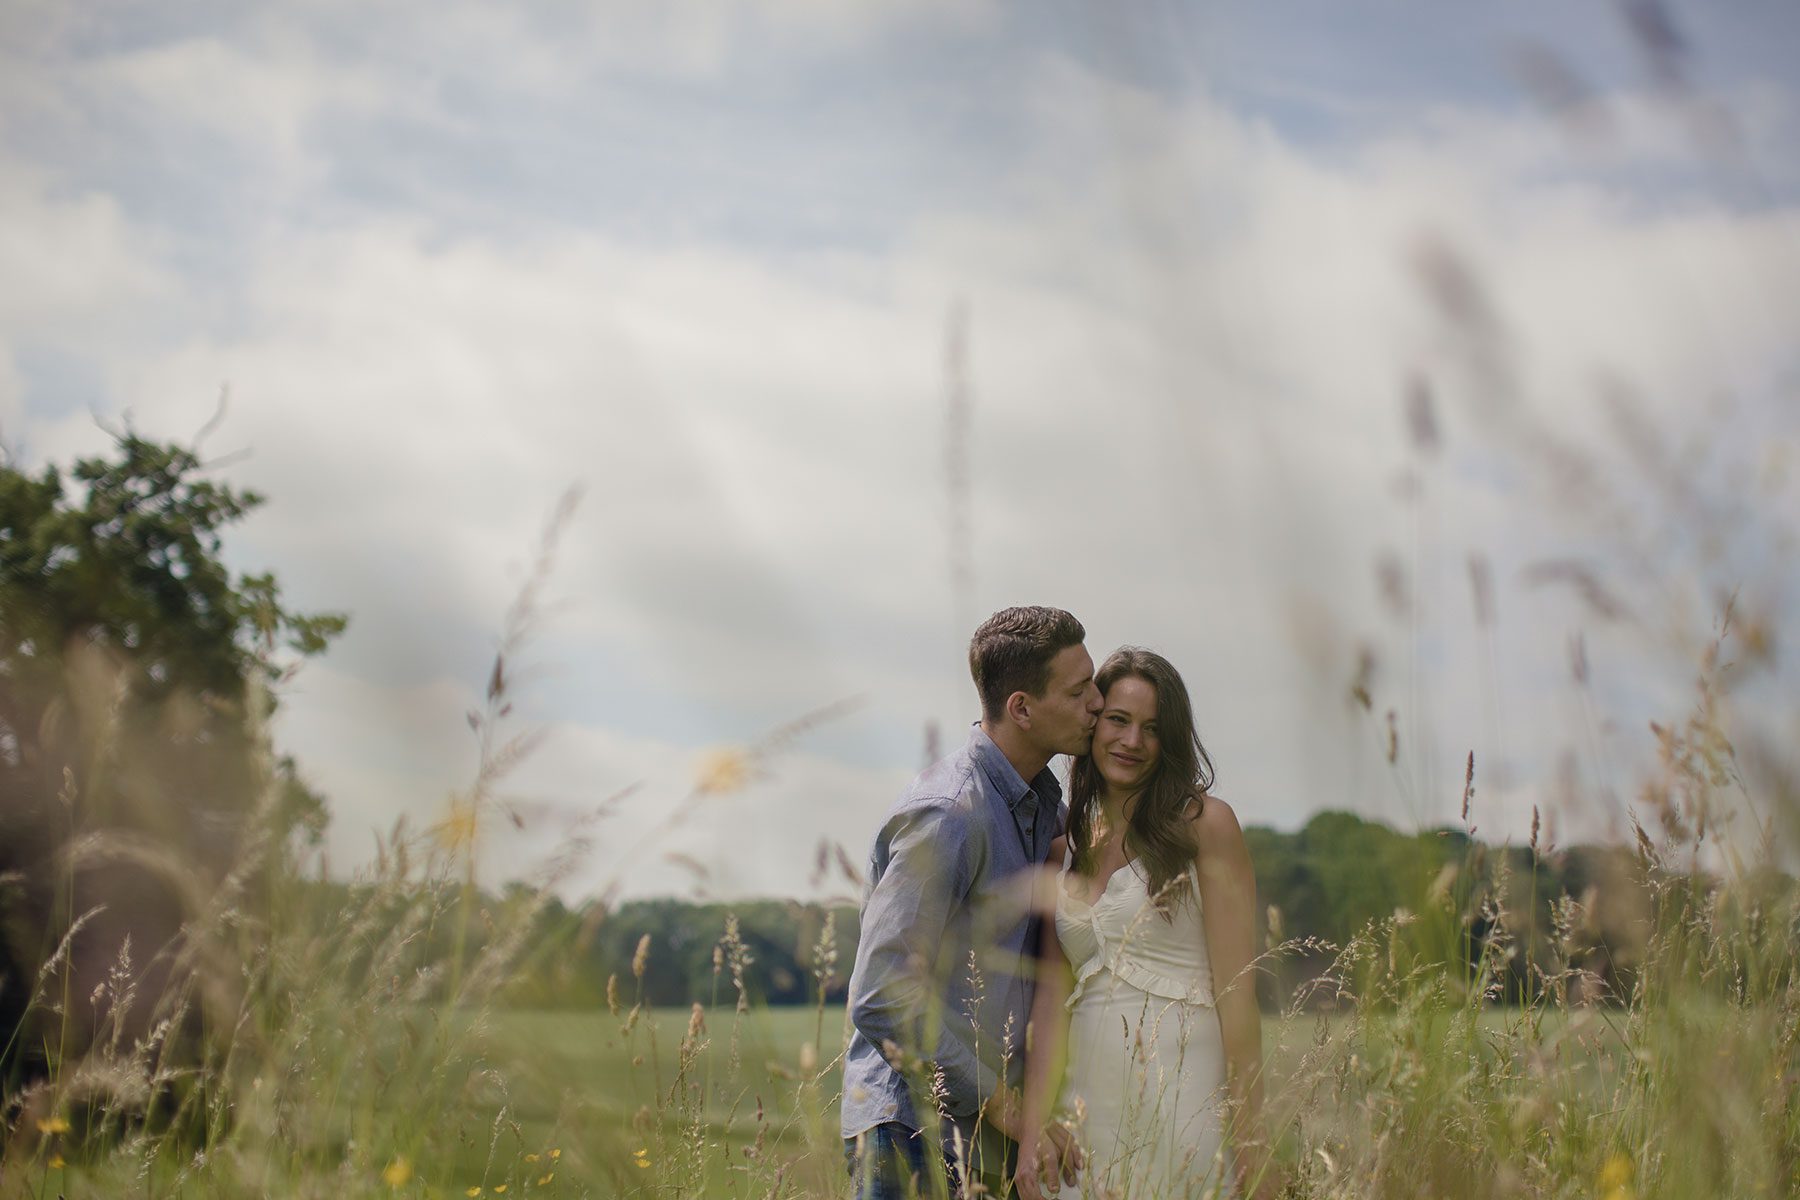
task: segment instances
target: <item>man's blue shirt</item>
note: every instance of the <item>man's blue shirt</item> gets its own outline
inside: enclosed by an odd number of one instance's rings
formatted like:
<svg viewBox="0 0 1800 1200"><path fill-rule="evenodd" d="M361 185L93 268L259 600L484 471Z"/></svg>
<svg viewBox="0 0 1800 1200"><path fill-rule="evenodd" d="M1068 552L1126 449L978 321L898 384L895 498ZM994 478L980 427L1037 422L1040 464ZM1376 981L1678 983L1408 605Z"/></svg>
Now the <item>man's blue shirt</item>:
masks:
<svg viewBox="0 0 1800 1200"><path fill-rule="evenodd" d="M1030 904L1032 869L1043 864L1066 819L1061 786L1047 766L1028 784L978 724L962 748L924 771L888 813L875 839L848 1002L854 1031L846 1055L841 1129L847 1139L886 1121L922 1128L908 1083L883 1053L891 1045L941 1072L942 1109L971 1137L976 1114L1002 1077L1015 1088L1023 1077L1025 1030L1031 1007L1041 919Z"/></svg>

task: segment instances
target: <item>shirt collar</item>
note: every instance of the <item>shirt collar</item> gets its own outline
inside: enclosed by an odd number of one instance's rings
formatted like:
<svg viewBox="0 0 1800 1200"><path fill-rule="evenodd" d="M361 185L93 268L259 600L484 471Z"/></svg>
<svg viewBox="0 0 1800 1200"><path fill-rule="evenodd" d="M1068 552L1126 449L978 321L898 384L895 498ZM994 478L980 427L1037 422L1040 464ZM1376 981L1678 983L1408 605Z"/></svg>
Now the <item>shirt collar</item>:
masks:
<svg viewBox="0 0 1800 1200"><path fill-rule="evenodd" d="M972 727L968 747L971 758L998 792L1009 810L1016 810L1029 795L1041 809L1054 809L1061 799L1061 785L1047 764L1028 784L977 721Z"/></svg>

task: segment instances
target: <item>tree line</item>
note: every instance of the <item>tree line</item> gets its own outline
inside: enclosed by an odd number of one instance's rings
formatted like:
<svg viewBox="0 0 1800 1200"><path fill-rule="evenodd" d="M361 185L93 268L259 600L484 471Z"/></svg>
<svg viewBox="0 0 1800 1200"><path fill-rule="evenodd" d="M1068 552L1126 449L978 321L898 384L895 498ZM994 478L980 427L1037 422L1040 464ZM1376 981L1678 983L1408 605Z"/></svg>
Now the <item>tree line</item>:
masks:
<svg viewBox="0 0 1800 1200"><path fill-rule="evenodd" d="M1641 847L1582 845L1558 849L1489 845L1451 828L1408 833L1350 813L1326 810L1292 833L1254 825L1245 829L1257 875L1263 958L1258 985L1266 1005L1331 1004L1330 989L1319 984L1344 966L1346 948L1375 938L1381 952L1467 958L1472 975L1486 952L1495 999L1523 1000L1559 978L1580 998L1621 1000L1635 984L1654 903L1714 903L1722 885L1705 873L1663 865ZM515 884L508 895L483 898L501 925L507 904L536 906L523 969L505 999L523 1007L595 1008L614 1004L662 1006L733 1001L735 964L750 1002L777 1006L841 1002L855 956L858 908L768 898L725 903L668 897L630 900L611 909L598 901L571 906ZM1749 891L1767 907L1795 886L1790 877L1749 880Z"/></svg>

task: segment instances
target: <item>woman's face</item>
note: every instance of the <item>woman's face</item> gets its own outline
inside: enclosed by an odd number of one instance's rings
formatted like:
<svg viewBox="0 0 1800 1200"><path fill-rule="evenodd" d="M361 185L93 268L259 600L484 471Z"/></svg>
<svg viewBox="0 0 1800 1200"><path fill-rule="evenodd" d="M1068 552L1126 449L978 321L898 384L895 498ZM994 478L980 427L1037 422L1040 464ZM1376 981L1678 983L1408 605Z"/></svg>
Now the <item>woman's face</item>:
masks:
<svg viewBox="0 0 1800 1200"><path fill-rule="evenodd" d="M1114 789L1135 790L1148 781L1160 758L1160 744L1156 719L1156 694L1152 685L1141 677L1127 676L1116 681L1104 695L1102 711L1092 741L1092 759L1104 780Z"/></svg>

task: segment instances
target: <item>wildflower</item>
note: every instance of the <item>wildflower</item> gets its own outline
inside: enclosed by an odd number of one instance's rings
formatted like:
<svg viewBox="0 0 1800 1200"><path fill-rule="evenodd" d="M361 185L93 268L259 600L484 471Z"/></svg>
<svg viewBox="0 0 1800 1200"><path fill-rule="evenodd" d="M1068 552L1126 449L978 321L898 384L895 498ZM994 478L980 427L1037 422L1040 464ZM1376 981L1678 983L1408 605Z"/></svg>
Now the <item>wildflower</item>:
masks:
<svg viewBox="0 0 1800 1200"><path fill-rule="evenodd" d="M59 1154L54 1154L48 1161L48 1166L52 1169L61 1169L66 1166L66 1160Z"/></svg>
<svg viewBox="0 0 1800 1200"><path fill-rule="evenodd" d="M702 757L696 773L695 790L703 794L724 794L740 790L749 782L751 775L751 758L742 748L726 747L711 751Z"/></svg>
<svg viewBox="0 0 1800 1200"><path fill-rule="evenodd" d="M70 1124L65 1118L59 1117L50 1118L37 1120L36 1125L39 1132L48 1135L66 1133L70 1131Z"/></svg>
<svg viewBox="0 0 1800 1200"><path fill-rule="evenodd" d="M648 1154L647 1148L639 1148L633 1152L633 1158L637 1167L641 1169L647 1168L652 1164Z"/></svg>
<svg viewBox="0 0 1800 1200"><path fill-rule="evenodd" d="M432 829L432 837L444 850L453 853L474 845L477 829L477 816L474 804L460 797L452 797L449 815Z"/></svg>
<svg viewBox="0 0 1800 1200"><path fill-rule="evenodd" d="M405 1156L397 1156L382 1170L382 1177L385 1183L391 1188L397 1189L403 1186L413 1177L413 1166Z"/></svg>
<svg viewBox="0 0 1800 1200"><path fill-rule="evenodd" d="M1632 1200L1633 1194L1629 1186L1633 1176L1632 1164L1629 1158L1619 1153L1614 1153L1607 1158L1600 1173L1599 1186L1602 1200Z"/></svg>
<svg viewBox="0 0 1800 1200"><path fill-rule="evenodd" d="M483 1192L482 1186L472 1186L464 1190L465 1196L471 1198L479 1197Z"/></svg>
<svg viewBox="0 0 1800 1200"><path fill-rule="evenodd" d="M505 1184L495 1185L493 1189L494 1194L498 1195L503 1194L508 1190L509 1185Z"/></svg>
<svg viewBox="0 0 1800 1200"><path fill-rule="evenodd" d="M549 1152L549 1156L552 1161L559 1160L562 1152L559 1148L552 1148Z"/></svg>
<svg viewBox="0 0 1800 1200"><path fill-rule="evenodd" d="M540 1156L536 1153L529 1153L524 1156L524 1161L528 1163L536 1163L540 1160Z"/></svg>
<svg viewBox="0 0 1800 1200"><path fill-rule="evenodd" d="M548 1172L537 1179L537 1186L544 1186L550 1183L554 1177L554 1172Z"/></svg>

